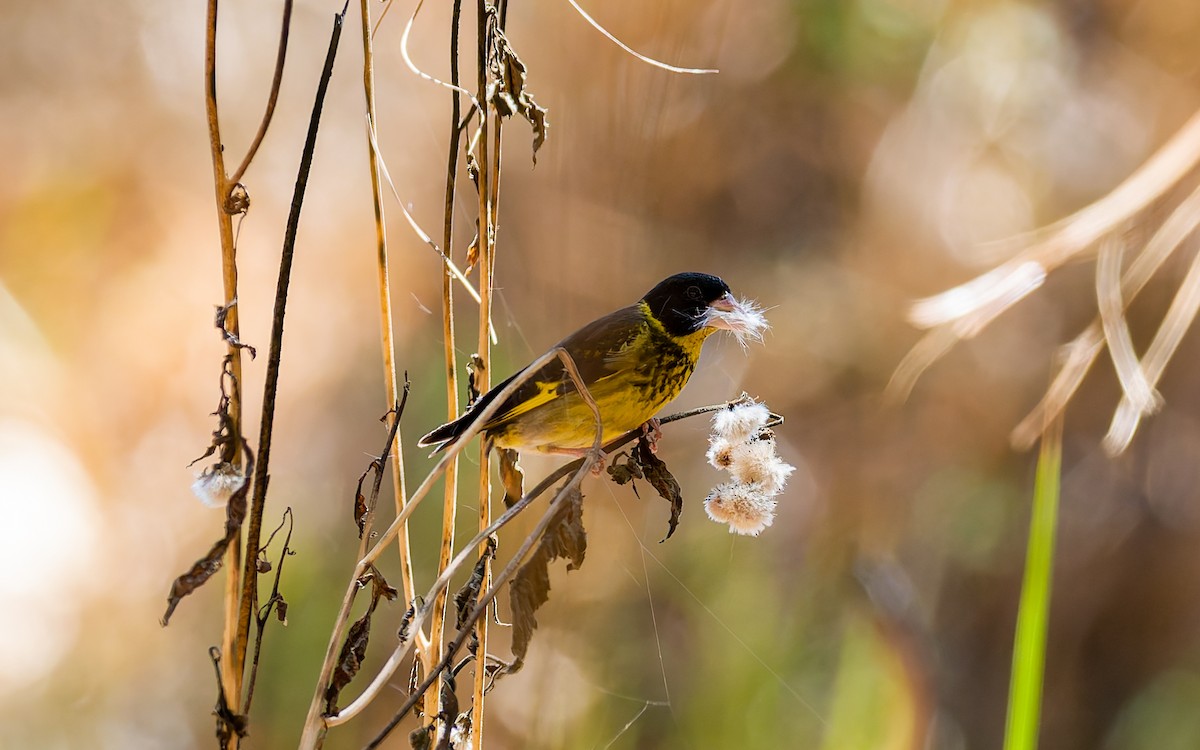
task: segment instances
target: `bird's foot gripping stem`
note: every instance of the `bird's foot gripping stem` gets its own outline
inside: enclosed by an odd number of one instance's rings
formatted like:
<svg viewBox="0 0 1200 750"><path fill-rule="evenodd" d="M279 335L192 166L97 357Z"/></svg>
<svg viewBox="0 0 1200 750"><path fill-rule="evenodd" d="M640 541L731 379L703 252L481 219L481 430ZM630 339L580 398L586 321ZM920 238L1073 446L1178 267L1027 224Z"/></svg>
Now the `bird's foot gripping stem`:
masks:
<svg viewBox="0 0 1200 750"><path fill-rule="evenodd" d="M656 418L653 418L642 424L641 429L644 436L652 454L657 454L657 442L662 438L662 433L660 420Z"/></svg>

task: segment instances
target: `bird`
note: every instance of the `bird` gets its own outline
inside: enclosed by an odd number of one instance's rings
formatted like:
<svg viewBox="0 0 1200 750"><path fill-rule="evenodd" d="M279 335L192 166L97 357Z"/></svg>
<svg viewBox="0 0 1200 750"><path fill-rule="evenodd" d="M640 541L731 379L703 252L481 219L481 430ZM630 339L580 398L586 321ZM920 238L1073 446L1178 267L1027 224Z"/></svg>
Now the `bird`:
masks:
<svg viewBox="0 0 1200 750"><path fill-rule="evenodd" d="M660 408L680 393L693 373L705 339L722 328L735 334L743 345L746 338L759 339L767 324L755 302L735 298L726 282L714 275L688 271L669 276L649 290L640 300L603 316L572 333L557 344L572 357L582 381L598 406L602 427L602 445L650 421ZM596 431L595 416L576 388L559 358L542 366L512 392L480 428L491 447L551 454L583 456L592 449ZM461 416L432 430L418 441L418 447L435 447L435 454L457 442L475 423L478 417L513 380L525 374L527 366L479 397Z"/></svg>

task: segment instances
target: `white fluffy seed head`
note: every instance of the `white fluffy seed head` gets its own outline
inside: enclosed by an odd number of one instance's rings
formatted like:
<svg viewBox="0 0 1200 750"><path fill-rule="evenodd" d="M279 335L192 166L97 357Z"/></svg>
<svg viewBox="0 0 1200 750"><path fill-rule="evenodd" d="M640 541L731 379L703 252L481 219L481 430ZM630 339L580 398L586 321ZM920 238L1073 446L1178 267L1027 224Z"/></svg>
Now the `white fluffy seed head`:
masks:
<svg viewBox="0 0 1200 750"><path fill-rule="evenodd" d="M225 506L233 495L245 484L246 478L239 467L227 462L219 462L207 468L197 476L192 485L192 490L198 499L207 506L217 508Z"/></svg>
<svg viewBox="0 0 1200 750"><path fill-rule="evenodd" d="M722 438L714 436L710 441L709 448L706 454L707 462L715 468L724 471L729 471L735 460L735 452L741 444Z"/></svg>
<svg viewBox="0 0 1200 750"><path fill-rule="evenodd" d="M717 522L729 524L731 533L756 536L773 523L776 506L775 500L758 486L736 482L722 483L714 488L705 501L705 509L710 518Z"/></svg>
<svg viewBox="0 0 1200 750"><path fill-rule="evenodd" d="M795 471L795 467L788 464L778 457L774 440L768 439L759 439L738 445L731 451L733 458L728 469L732 477L739 482L758 485L766 494L775 495L782 491L789 476Z"/></svg>
<svg viewBox="0 0 1200 750"><path fill-rule="evenodd" d="M771 416L770 410L762 403L751 402L742 404L737 404L725 409L718 410L713 416L713 427L714 437L734 442L746 441L758 434L766 425Z"/></svg>

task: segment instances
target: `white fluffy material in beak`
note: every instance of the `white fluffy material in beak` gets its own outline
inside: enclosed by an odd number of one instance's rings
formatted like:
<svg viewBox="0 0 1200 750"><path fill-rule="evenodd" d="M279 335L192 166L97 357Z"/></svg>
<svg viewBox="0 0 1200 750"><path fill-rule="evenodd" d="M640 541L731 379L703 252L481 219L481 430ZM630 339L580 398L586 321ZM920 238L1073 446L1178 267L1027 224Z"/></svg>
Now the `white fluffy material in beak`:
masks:
<svg viewBox="0 0 1200 750"><path fill-rule="evenodd" d="M763 313L763 308L752 300L745 299L739 300L727 292L721 298L711 303L703 315L702 322L704 326L731 331L744 349L749 341L761 342L765 330L770 327Z"/></svg>

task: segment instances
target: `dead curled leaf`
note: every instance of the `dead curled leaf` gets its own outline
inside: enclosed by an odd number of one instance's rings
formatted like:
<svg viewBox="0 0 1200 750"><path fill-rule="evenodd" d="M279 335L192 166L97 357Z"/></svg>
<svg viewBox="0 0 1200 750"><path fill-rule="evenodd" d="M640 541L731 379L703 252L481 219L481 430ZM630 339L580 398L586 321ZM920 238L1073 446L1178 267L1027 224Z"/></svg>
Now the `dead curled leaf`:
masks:
<svg viewBox="0 0 1200 750"><path fill-rule="evenodd" d="M493 81L489 90L489 98L498 113L504 118L519 114L529 122L533 131L532 155L535 165L537 152L546 140L548 127L546 109L538 105L527 88L527 68L517 55L493 13L488 19L488 33L490 41L489 68Z"/></svg>
<svg viewBox="0 0 1200 750"><path fill-rule="evenodd" d="M653 451L650 442L646 436L642 436L639 440L634 452L640 465L645 479L656 491L659 495L670 503L670 512L668 532L660 542L665 541L671 537L677 528L682 510L683 500L680 486L665 464Z"/></svg>
<svg viewBox="0 0 1200 750"><path fill-rule="evenodd" d="M231 496L226 508L227 515L224 536L215 542L204 556L195 562L189 570L176 578L172 585L168 598L168 606L160 622L163 627L167 626L172 615L181 600L195 591L220 569L224 553L229 544L239 539L241 526L245 518L247 510L247 496L251 485L247 481ZM253 458L246 448L247 464L247 476L253 473Z"/></svg>
<svg viewBox="0 0 1200 750"><path fill-rule="evenodd" d="M477 562L468 580L455 594L454 599L456 610L456 626L461 630L468 622L469 616L477 601L483 587L488 561L494 559L497 548L497 543L495 537L489 537L486 542L484 551Z"/></svg>
<svg viewBox="0 0 1200 750"><path fill-rule="evenodd" d="M512 674L521 668L534 631L537 627L536 612L548 600L550 591L549 564L557 558L569 559L567 570L577 570L582 564L586 553L587 539L582 520L582 494L577 485L558 499L555 516L533 554L515 575L510 586L510 604L512 612L512 651L515 659L507 671Z"/></svg>
<svg viewBox="0 0 1200 750"><path fill-rule="evenodd" d="M381 598L393 600L398 596L397 590L388 584L379 571L372 565L370 570L357 580L357 585L361 588L370 583L372 587L371 601L366 612L350 626L331 679L325 693L325 715L334 715L338 711L337 700L340 693L353 679L359 670L366 653L369 640L371 618Z"/></svg>
<svg viewBox="0 0 1200 750"><path fill-rule="evenodd" d="M639 439L631 453L619 453L607 470L611 479L619 485L631 483L636 479L647 481L659 495L670 503L670 512L668 532L660 542L669 539L677 528L682 511L683 499L680 485L670 472L666 465L653 451L649 439L643 435ZM636 482L632 486L637 495ZM619 461L624 456L624 462Z"/></svg>

